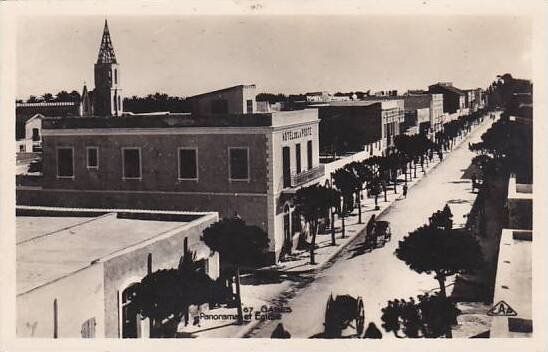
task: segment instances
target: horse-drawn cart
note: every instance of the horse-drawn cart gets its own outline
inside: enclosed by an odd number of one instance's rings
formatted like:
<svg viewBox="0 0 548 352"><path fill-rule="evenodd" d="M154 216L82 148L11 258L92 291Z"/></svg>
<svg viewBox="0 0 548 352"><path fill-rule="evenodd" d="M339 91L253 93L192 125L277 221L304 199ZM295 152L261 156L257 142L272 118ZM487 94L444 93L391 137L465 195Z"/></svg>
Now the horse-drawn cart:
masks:
<svg viewBox="0 0 548 352"><path fill-rule="evenodd" d="M374 222L367 231L365 241L365 246L370 249L382 247L388 242L389 242L391 238L391 234L390 223L387 221L374 221Z"/></svg>
<svg viewBox="0 0 548 352"><path fill-rule="evenodd" d="M349 295L337 295L334 300L331 294L327 302L324 327L325 332L324 334L326 338L336 338L341 337L342 331L350 326L356 330L356 334L359 338L364 330L364 323L365 317L364 304L362 298L359 296L355 298ZM354 326L351 325L354 320Z"/></svg>

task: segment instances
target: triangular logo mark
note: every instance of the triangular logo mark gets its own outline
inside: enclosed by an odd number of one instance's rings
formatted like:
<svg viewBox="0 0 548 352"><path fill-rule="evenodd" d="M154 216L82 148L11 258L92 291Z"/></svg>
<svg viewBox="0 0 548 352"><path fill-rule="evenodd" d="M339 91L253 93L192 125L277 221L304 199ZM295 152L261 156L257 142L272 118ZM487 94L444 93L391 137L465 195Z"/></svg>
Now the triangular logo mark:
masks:
<svg viewBox="0 0 548 352"><path fill-rule="evenodd" d="M504 301L502 300L496 304L488 311L487 315L492 316L516 316L517 312Z"/></svg>

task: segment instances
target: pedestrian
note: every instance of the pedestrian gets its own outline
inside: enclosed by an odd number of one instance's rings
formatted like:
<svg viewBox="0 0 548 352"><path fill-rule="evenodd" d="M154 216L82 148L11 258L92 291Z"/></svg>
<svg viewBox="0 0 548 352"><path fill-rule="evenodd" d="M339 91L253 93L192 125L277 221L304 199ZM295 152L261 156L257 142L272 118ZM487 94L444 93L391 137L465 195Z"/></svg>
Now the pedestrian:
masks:
<svg viewBox="0 0 548 352"><path fill-rule="evenodd" d="M290 338L291 336L291 334L284 328L282 323L278 323L278 324L274 330L271 335L271 338L283 338L281 339Z"/></svg>
<svg viewBox="0 0 548 352"><path fill-rule="evenodd" d="M472 182L472 190L473 192L476 188L476 185L477 179L475 174L472 174L471 178Z"/></svg>
<svg viewBox="0 0 548 352"><path fill-rule="evenodd" d="M375 224L376 218L375 214L373 214L369 220L366 226L366 234L369 235L370 235L373 229Z"/></svg>
<svg viewBox="0 0 548 352"><path fill-rule="evenodd" d="M382 338L382 334L380 330L376 327L375 323L371 322L370 322L365 332L364 337L365 338L380 339Z"/></svg>
<svg viewBox="0 0 548 352"><path fill-rule="evenodd" d="M405 183L404 185L403 188L403 195L405 199L407 196L408 187Z"/></svg>

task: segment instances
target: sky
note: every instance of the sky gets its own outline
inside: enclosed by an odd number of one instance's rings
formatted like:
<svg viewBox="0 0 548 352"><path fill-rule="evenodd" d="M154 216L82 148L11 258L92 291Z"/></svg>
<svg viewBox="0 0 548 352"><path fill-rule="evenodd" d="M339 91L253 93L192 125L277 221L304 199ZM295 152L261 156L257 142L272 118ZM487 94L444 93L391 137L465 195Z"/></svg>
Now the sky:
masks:
<svg viewBox="0 0 548 352"><path fill-rule="evenodd" d="M140 96L160 92L176 96L188 96L240 84L256 84L258 92L285 93L302 93L310 91L347 91L427 89L427 85L440 81L452 81L456 87L464 89L486 87L500 74L508 72L518 78L532 78L531 47L531 23L526 17L494 16L320 16L288 15L202 16L108 16L108 24L121 74L120 79L124 96ZM17 71L17 98L65 90L81 90L84 83L93 88L93 66L96 61L105 18L93 16L29 16L18 18L16 43Z"/></svg>

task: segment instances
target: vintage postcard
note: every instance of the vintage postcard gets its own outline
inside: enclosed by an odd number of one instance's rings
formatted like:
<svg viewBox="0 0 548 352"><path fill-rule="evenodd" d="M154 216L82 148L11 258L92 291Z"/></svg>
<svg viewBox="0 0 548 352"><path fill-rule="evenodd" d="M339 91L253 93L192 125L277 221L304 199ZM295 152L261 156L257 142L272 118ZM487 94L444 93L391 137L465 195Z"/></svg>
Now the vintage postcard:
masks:
<svg viewBox="0 0 548 352"><path fill-rule="evenodd" d="M2 207L2 350L181 350L329 350L544 350L546 317L543 256L544 111L545 5L541 1L472 3L451 1L335 2L212 1L200 2L29 2L1 4Z"/></svg>

